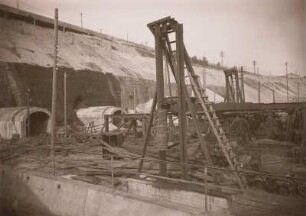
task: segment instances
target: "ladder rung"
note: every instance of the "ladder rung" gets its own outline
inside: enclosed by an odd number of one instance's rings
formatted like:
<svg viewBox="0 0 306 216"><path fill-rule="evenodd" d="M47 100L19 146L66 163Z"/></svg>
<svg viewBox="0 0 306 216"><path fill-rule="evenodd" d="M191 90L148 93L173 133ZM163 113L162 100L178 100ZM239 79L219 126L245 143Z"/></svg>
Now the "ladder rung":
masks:
<svg viewBox="0 0 306 216"><path fill-rule="evenodd" d="M169 41L170 44L177 42L175 41Z"/></svg>
<svg viewBox="0 0 306 216"><path fill-rule="evenodd" d="M177 51L175 50L170 51L173 53L174 53Z"/></svg>
<svg viewBox="0 0 306 216"><path fill-rule="evenodd" d="M176 31L173 30L169 30L171 31L167 31L167 33L172 33Z"/></svg>

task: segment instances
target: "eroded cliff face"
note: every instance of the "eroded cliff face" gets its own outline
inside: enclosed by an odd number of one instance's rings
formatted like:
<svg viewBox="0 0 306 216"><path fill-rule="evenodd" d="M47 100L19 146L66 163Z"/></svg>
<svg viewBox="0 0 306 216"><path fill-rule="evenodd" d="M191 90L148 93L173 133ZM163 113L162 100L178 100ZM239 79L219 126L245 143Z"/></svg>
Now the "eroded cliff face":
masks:
<svg viewBox="0 0 306 216"><path fill-rule="evenodd" d="M63 122L64 92L64 72L68 73L67 82L67 100L68 120L72 123L75 119L75 109L92 106L115 106L133 109L134 104L143 103L153 97L155 82L149 80L117 76L107 73L103 73L95 71L85 70L76 70L64 67L59 68L57 83L58 85L58 97L57 112L59 122ZM52 85L52 68L20 63L1 63L0 72L0 81L1 85L0 98L0 107L19 106L23 106L27 105L27 89L31 89L31 105L45 108L51 111Z"/></svg>
<svg viewBox="0 0 306 216"><path fill-rule="evenodd" d="M58 86L58 119L62 122L63 108L63 72L66 71L69 75L67 83L68 98L67 98L69 121L74 120L74 109L89 106L109 105L132 109L136 104L143 103L152 98L155 85L155 62L153 49L142 45L133 43L104 34L100 36L83 34L67 31L61 28L59 32L59 55L58 63L59 67ZM7 14L2 11L0 17L0 107L15 106L24 106L27 102L26 89L32 89L32 105L45 108L51 109L51 93L54 33L52 26L39 25L39 21L35 24L28 20ZM245 73L245 93L247 102L258 102L258 93L257 82L261 81L261 102L267 103L272 102L272 91L275 91L276 102L286 102L286 77L260 76L249 73ZM221 68L202 67L194 64L195 73L200 76L200 80L206 80L207 94L210 101L221 102L225 93L225 81L224 74ZM296 101L298 82L300 101L306 101L306 79L292 78L289 81L289 93L290 101Z"/></svg>

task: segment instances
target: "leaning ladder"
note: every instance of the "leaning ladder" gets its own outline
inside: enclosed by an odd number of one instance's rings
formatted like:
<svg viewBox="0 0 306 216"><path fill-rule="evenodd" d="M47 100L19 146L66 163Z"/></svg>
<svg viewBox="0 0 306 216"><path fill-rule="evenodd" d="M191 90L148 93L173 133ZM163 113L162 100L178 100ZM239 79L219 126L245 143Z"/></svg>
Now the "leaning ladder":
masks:
<svg viewBox="0 0 306 216"><path fill-rule="evenodd" d="M235 177L241 189L245 189L247 186L246 180L242 174L239 170L239 163L230 143L226 136L224 131L213 107L211 102L209 102L208 97L201 94L201 86L199 80L199 76L195 74L191 63L190 58L185 47L184 43L182 42L184 53L184 69L187 70L188 75L194 94L197 99L197 102L201 107L207 118L217 140L217 142L223 153L230 167L234 172ZM164 39L164 52L166 56L167 60L174 75L177 76L175 69L176 68L177 60L175 54L177 50L172 48L172 44L176 45L176 40L170 41L169 34L174 33L176 34L178 22L172 18L168 17L168 21L167 18L162 19L162 23L157 24L165 26L165 30L162 35ZM186 90L186 86L184 83L184 87Z"/></svg>

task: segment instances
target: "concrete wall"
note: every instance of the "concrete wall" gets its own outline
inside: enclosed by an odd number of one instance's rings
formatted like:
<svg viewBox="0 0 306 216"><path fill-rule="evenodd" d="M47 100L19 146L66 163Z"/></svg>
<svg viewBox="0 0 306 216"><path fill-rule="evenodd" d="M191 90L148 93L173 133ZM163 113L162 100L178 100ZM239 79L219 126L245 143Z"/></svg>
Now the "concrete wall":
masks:
<svg viewBox="0 0 306 216"><path fill-rule="evenodd" d="M179 205L185 205L200 209L204 209L205 203L205 196L203 193L199 193L191 191L164 188L159 186L151 182L135 179L127 179L126 182L129 193L133 194L137 194L140 196L154 200L158 200L168 202L166 201L172 200L170 201ZM225 210L229 208L229 202L226 198L212 196L208 195L207 198L208 207L210 212L219 212Z"/></svg>
<svg viewBox="0 0 306 216"><path fill-rule="evenodd" d="M46 176L41 176L32 172L25 173L14 171L4 166L0 166L0 214L19 215L28 215L39 216L44 215L87 216L110 215L129 215L133 216L138 215L170 215L168 216L192 215L190 212L182 210L179 206L173 207L166 203L162 204L152 200L140 199L135 196L126 193L101 186L97 186L86 183L68 179L60 178L53 179Z"/></svg>

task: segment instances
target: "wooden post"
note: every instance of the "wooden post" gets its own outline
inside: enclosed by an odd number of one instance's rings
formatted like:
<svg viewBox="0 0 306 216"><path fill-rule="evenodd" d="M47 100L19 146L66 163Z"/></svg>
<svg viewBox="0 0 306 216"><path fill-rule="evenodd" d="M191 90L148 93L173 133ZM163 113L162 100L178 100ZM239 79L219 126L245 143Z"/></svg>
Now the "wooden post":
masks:
<svg viewBox="0 0 306 216"><path fill-rule="evenodd" d="M299 82L298 80L297 87L297 102L299 102L299 98L300 92L299 94L300 91Z"/></svg>
<svg viewBox="0 0 306 216"><path fill-rule="evenodd" d="M156 68L156 82L157 100L157 105L158 109L160 109L163 103L164 99L164 88L163 69L163 58L162 43L162 39L160 36L160 32L159 34L160 29L156 27L155 32L156 30L155 37L155 50Z"/></svg>
<svg viewBox="0 0 306 216"><path fill-rule="evenodd" d="M27 137L30 137L31 130L30 129L30 102L31 98L30 97L30 89L27 89L27 120L26 129Z"/></svg>
<svg viewBox="0 0 306 216"><path fill-rule="evenodd" d="M259 80L258 81L258 103L261 103L261 84Z"/></svg>
<svg viewBox="0 0 306 216"><path fill-rule="evenodd" d="M225 100L226 102L230 102L229 89L229 81L228 76L225 77L226 85L226 95Z"/></svg>
<svg viewBox="0 0 306 216"><path fill-rule="evenodd" d="M133 125L134 129L133 127L134 131L133 129L134 133L134 139L138 138L137 137L137 120L134 120Z"/></svg>
<svg viewBox="0 0 306 216"><path fill-rule="evenodd" d="M303 140L302 143L303 141L302 145L304 149L304 153L305 152L306 144L306 109L303 109L303 134L302 132L303 136L303 138L302 138Z"/></svg>
<svg viewBox="0 0 306 216"><path fill-rule="evenodd" d="M141 172L143 167L144 158L146 153L147 146L148 144L149 134L151 130L152 125L154 116L154 111L156 106L157 100L157 92L155 92L151 109L151 111L148 125L145 137L145 140L142 152L142 157L140 159L139 167L138 172Z"/></svg>
<svg viewBox="0 0 306 216"><path fill-rule="evenodd" d="M272 89L273 103L275 103L275 91L276 90Z"/></svg>
<svg viewBox="0 0 306 216"><path fill-rule="evenodd" d="M105 115L104 118L105 132L109 132L109 116Z"/></svg>
<svg viewBox="0 0 306 216"><path fill-rule="evenodd" d="M238 69L237 72L235 68L234 78L235 76L235 82L234 86L235 84L236 96L236 101L237 103L241 102L241 98L242 98L240 90L239 81Z"/></svg>
<svg viewBox="0 0 306 216"><path fill-rule="evenodd" d="M169 97L172 97L171 82L170 78L170 74L167 62L166 58L165 60L165 67L167 76L167 80L166 80L168 84L168 87Z"/></svg>
<svg viewBox="0 0 306 216"><path fill-rule="evenodd" d="M81 28L83 28L83 19L82 12L80 13L81 21Z"/></svg>
<svg viewBox="0 0 306 216"><path fill-rule="evenodd" d="M245 102L245 96L244 81L244 71L242 65L241 68L241 89L242 93L241 91L242 95L242 102Z"/></svg>
<svg viewBox="0 0 306 216"><path fill-rule="evenodd" d="M57 97L57 69L58 71L57 65L58 45L58 10L59 9L55 8L54 28L55 41L54 42L54 58L53 71L52 90L52 106L51 125L51 155L53 170L53 176L55 176L55 137L56 117Z"/></svg>
<svg viewBox="0 0 306 216"><path fill-rule="evenodd" d="M65 70L64 75L64 124L66 132L67 132L67 73Z"/></svg>
<svg viewBox="0 0 306 216"><path fill-rule="evenodd" d="M103 142L101 142L101 150L102 162L103 164L104 155L103 151L104 149Z"/></svg>
<svg viewBox="0 0 306 216"><path fill-rule="evenodd" d="M137 84L133 84L133 104L134 112L136 113L137 100L136 85Z"/></svg>
<svg viewBox="0 0 306 216"><path fill-rule="evenodd" d="M206 72L205 67L203 67L202 76L203 76L202 79L202 96L204 97L206 94Z"/></svg>
<svg viewBox="0 0 306 216"><path fill-rule="evenodd" d="M207 187L207 167L205 167L204 170L204 177L205 191L205 212L208 212L208 203L207 190L208 192Z"/></svg>
<svg viewBox="0 0 306 216"><path fill-rule="evenodd" d="M163 60L163 50L162 48L163 44L163 40L160 35L160 27L156 25L155 32L155 49L156 69L156 81L157 101L157 107L158 109L162 109L163 104L165 95L164 90L164 81ZM159 170L161 175L166 176L166 164L164 163L160 163ZM164 149L160 149L159 152L159 157L160 161L165 160L166 158L166 152Z"/></svg>
<svg viewBox="0 0 306 216"><path fill-rule="evenodd" d="M288 62L285 62L286 76L286 85L287 99L287 104L289 101L289 92L288 77Z"/></svg>
<svg viewBox="0 0 306 216"><path fill-rule="evenodd" d="M181 167L182 177L183 179L187 179L187 170L186 165L187 159L186 138L186 104L184 90L185 82L184 84L185 79L184 72L184 54L183 33L183 25L181 24L177 24L176 41L176 49L177 65L177 69L178 85L177 83L178 91L178 102L179 124L179 136L181 151L181 157L180 155L181 163Z"/></svg>
<svg viewBox="0 0 306 216"><path fill-rule="evenodd" d="M170 114L169 117L169 126L168 127L169 129L168 132L169 130L168 135L170 141L173 141L173 131L172 133L173 127L173 121L172 114Z"/></svg>
<svg viewBox="0 0 306 216"><path fill-rule="evenodd" d="M113 155L111 155L111 180L112 186L114 189L114 172L113 159Z"/></svg>
<svg viewBox="0 0 306 216"><path fill-rule="evenodd" d="M146 118L143 118L142 121L142 130L143 142L145 142L145 138L146 128Z"/></svg>

